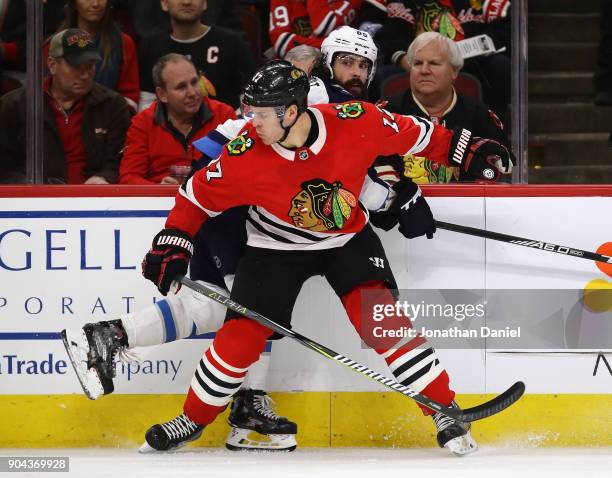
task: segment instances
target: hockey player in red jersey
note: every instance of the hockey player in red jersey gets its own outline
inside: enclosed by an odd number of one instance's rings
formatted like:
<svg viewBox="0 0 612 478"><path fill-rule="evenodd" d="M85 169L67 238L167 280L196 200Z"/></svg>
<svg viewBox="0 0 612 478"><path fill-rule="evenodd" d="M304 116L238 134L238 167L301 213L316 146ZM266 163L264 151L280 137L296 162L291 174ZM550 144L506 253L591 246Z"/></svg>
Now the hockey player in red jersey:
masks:
<svg viewBox="0 0 612 478"><path fill-rule="evenodd" d="M369 166L377 154L422 152L444 164L455 164L482 178L491 180L512 170L512 160L507 150L496 142L473 137L467 129L454 133L422 119L393 115L370 104L357 102L306 108L308 81L304 73L284 61L260 68L246 88L244 98L253 119L225 149L221 156L183 185L163 230L154 238L152 247L143 262L143 275L155 283L163 295L169 292L177 275L186 273L192 249L192 237L204 221L233 206L252 205L247 224L248 238L247 249L238 267L231 298L285 326L289 326L293 306L303 282L313 275L324 275L341 300L353 325L360 333L362 328L362 294L369 291L377 294L379 302L393 305L395 282L380 242L367 223L367 215L357 201ZM257 359L272 331L246 318L228 312L226 321L200 362L186 400L180 425L170 435L158 424L146 433L147 446L157 450L169 449L195 438L225 408L240 385L250 364ZM449 377L424 337L418 337L401 348L377 347L399 382L447 405L453 403L454 393L449 387ZM439 445L461 454L474 451L476 446L466 425L434 413ZM410 209L410 203L416 199L399 197L398 213Z"/></svg>
<svg viewBox="0 0 612 478"><path fill-rule="evenodd" d="M320 48L323 40L329 33L341 26L351 24L364 0L272 0L270 4L270 14L269 37L275 52L280 58L284 58L285 54L295 46L304 44Z"/></svg>

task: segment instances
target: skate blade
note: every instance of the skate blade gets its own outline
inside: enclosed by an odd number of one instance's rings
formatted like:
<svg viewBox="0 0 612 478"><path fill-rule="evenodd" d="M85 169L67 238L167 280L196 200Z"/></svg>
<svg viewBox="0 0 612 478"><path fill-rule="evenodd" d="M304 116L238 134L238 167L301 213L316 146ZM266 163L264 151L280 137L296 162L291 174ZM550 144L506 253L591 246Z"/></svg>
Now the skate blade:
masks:
<svg viewBox="0 0 612 478"><path fill-rule="evenodd" d="M233 451L259 451L282 452L289 452L295 450L297 446L295 435L289 434L278 434L262 435L252 430L240 428L232 427L226 440L226 448Z"/></svg>
<svg viewBox="0 0 612 478"><path fill-rule="evenodd" d="M444 446L456 456L465 456L475 452L478 450L478 445L472 437L469 431L465 435L454 438L448 441Z"/></svg>
<svg viewBox="0 0 612 478"><path fill-rule="evenodd" d="M170 448L166 450L159 450L152 447L149 444L145 439L144 443L139 447L138 453L145 454L174 453L172 452L180 451L184 448L186 448L188 444L200 438L201 434L195 436L192 440L188 440L180 443L177 445Z"/></svg>
<svg viewBox="0 0 612 478"><path fill-rule="evenodd" d="M60 332L64 346L66 350L76 375L85 394L89 399L94 400L104 394L104 389L98 374L95 369L87 367L88 360L87 353L89 347L85 333L81 328L78 332L64 329Z"/></svg>
<svg viewBox="0 0 612 478"><path fill-rule="evenodd" d="M140 447L138 451L138 453L145 454L159 453L163 453L166 451L158 450L150 446L146 440L145 441Z"/></svg>

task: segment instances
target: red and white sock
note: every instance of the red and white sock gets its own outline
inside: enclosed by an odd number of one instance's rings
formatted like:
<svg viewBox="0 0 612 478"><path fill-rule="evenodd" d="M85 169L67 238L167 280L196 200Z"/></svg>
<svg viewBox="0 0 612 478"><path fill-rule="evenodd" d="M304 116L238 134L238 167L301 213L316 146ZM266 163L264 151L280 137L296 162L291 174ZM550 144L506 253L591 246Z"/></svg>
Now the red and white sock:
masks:
<svg viewBox="0 0 612 478"><path fill-rule="evenodd" d="M456 394L449 387L449 378L447 372L440 363L435 351L428 343L426 338L419 335L397 348L393 348L391 344L372 343L372 337L365 337L362 316L364 310L373 310L363 301L386 305L395 305L395 300L384 282L373 282L359 286L342 297L342 301L352 323L362 338L383 357L398 382L424 395L445 405L450 405ZM412 326L405 317L387 317L391 321L401 321L408 326ZM432 415L433 411L420 405L425 415Z"/></svg>
<svg viewBox="0 0 612 478"><path fill-rule="evenodd" d="M218 414L224 410L242 384L249 366L257 360L260 354L265 348L267 339L273 332L250 319L240 318L227 321L218 332L210 348L205 352L196 369L184 406L184 411L189 418L201 425L212 423Z"/></svg>

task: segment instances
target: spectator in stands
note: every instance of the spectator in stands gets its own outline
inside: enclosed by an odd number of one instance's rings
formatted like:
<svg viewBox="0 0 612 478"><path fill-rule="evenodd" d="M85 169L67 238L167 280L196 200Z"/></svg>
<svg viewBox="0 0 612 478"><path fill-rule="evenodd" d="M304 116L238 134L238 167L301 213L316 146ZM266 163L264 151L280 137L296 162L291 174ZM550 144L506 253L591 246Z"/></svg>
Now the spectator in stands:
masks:
<svg viewBox="0 0 612 478"><path fill-rule="evenodd" d="M330 0L326 1L314 0L297 1L293 0L270 0L270 19L269 34L271 43L275 53L279 58L284 58L287 52L298 45L304 44L320 48L325 37L334 30L343 25L350 25L355 18L364 0Z"/></svg>
<svg viewBox="0 0 612 478"><path fill-rule="evenodd" d="M25 3L21 1L7 0L1 7L2 22L0 24L0 70L11 69L17 69L23 71L25 67L25 57L24 53L25 41Z"/></svg>
<svg viewBox="0 0 612 478"><path fill-rule="evenodd" d="M50 41L47 64L50 75L44 82L44 145L43 178L45 183L94 184L114 183L117 179L120 152L123 147L130 120L130 113L126 101L117 93L94 82L95 66L100 59L96 47L88 33L77 29L68 29L55 34ZM7 183L24 183L26 178L25 150L26 146L26 97L28 93L23 87L5 94L0 103L0 160L3 164L0 170L0 181Z"/></svg>
<svg viewBox="0 0 612 478"><path fill-rule="evenodd" d="M95 81L100 84L116 91L124 97L134 112L138 109L138 105L140 90L137 54L135 43L127 34L121 32L112 15L112 10L108 0L67 0L65 8L65 17L60 29L77 28L89 33L93 39L100 57L96 67ZM49 45L45 45L45 52Z"/></svg>
<svg viewBox="0 0 612 478"><path fill-rule="evenodd" d="M26 3L22 0L2 0L0 4L0 74L1 78L0 95L24 85L26 78L25 72L26 68ZM56 32L63 17L63 4L65 0L45 0L43 8L43 34L45 38Z"/></svg>
<svg viewBox="0 0 612 478"><path fill-rule="evenodd" d="M458 93L454 89L453 82L457 77L463 65L463 60L456 43L436 32L426 32L416 37L407 50L406 59L408 65L411 89L389 98L386 108L395 113L425 117L450 129L459 128L467 128L475 136L493 139L508 147L508 140L502 123L493 111L481 102ZM471 181L469 177L460 173L457 168L440 166L423 157L408 155L394 163L396 171L401 175L409 177L418 183L445 183L453 181Z"/></svg>
<svg viewBox="0 0 612 478"><path fill-rule="evenodd" d="M135 116L128 131L125 149L120 168L120 183L125 184L178 184L182 181L172 171L172 166L183 166L186 172L190 171L192 162L200 158L200 154L192 145L193 141L200 138L228 119L235 119L234 109L230 106L215 100L203 97L198 74L193 63L183 55L171 53L160 58L154 66L152 72L153 81L158 99L149 107Z"/></svg>
<svg viewBox="0 0 612 478"><path fill-rule="evenodd" d="M317 48L306 45L298 45L292 49L286 54L285 59L290 62L295 66L306 72L309 77L312 73L314 68L320 65L321 55L321 51Z"/></svg>
<svg viewBox="0 0 612 478"><path fill-rule="evenodd" d="M393 63L407 71L409 67L405 53L408 46L417 35L425 31L436 31L452 40L457 41L483 34L490 35L497 49L505 47L507 52L475 57L467 60L464 69L478 77L482 85L484 102L500 117L504 117L510 98L511 68L509 53L510 45L510 29L509 0L501 0L493 2L475 2L468 0L389 0L387 6L388 20L376 33L375 39L383 55L383 63Z"/></svg>
<svg viewBox="0 0 612 478"><path fill-rule="evenodd" d="M130 14L135 31L140 40L149 36L164 32L169 32L171 27L168 16L162 9L159 0L111 0L113 7L127 11ZM208 0L206 9L203 13L201 19L203 23L210 25L215 25L234 30L238 32L242 33L242 28L238 6L238 0Z"/></svg>
<svg viewBox="0 0 612 478"><path fill-rule="evenodd" d="M171 33L161 33L145 38L140 44L141 88L144 92L143 99L146 104L154 98L152 94L155 88L151 81L152 67L161 56L170 53L180 53L190 58L198 70L202 72L214 87L214 98L237 108L239 104L239 96L244 84L254 72L255 66L251 51L246 43L238 33L214 25L210 26L201 22L201 17L207 6L206 0L161 0L161 7L170 17Z"/></svg>
<svg viewBox="0 0 612 478"><path fill-rule="evenodd" d="M596 93L594 101L597 106L612 106L612 1L601 1L603 9L601 13L600 24L601 35L598 54L597 66L594 79Z"/></svg>

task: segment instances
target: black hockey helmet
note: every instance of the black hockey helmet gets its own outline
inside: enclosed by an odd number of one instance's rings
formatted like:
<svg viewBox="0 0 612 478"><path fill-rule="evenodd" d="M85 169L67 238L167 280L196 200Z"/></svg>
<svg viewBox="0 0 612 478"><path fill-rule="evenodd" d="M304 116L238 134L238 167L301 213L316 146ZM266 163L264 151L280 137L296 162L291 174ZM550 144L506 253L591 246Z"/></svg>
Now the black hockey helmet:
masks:
<svg viewBox="0 0 612 478"><path fill-rule="evenodd" d="M281 107L284 114L284 108L292 104L296 104L300 113L307 108L307 97L310 89L309 78L305 72L285 60L273 60L260 67L245 87L242 102L246 105L260 107Z"/></svg>

